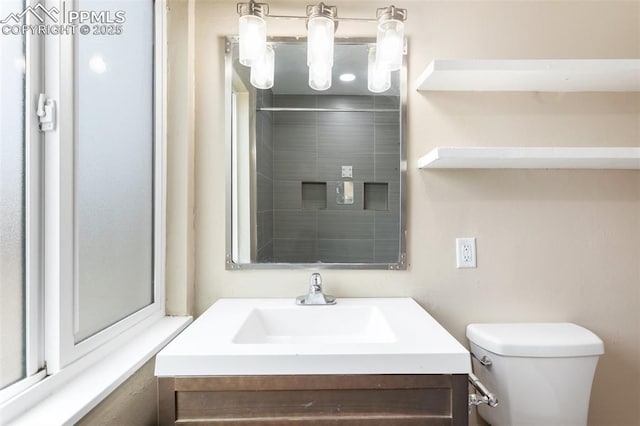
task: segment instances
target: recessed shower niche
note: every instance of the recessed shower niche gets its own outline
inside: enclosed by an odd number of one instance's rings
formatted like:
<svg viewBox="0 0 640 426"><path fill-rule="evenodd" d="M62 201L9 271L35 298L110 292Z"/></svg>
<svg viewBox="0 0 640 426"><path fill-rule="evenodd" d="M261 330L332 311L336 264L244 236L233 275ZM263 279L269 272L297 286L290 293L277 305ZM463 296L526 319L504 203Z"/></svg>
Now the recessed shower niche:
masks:
<svg viewBox="0 0 640 426"><path fill-rule="evenodd" d="M403 70L392 73L392 87L385 93L369 93L367 86L367 55L369 43L351 40L336 44L333 86L322 93L309 88L304 40L275 43L276 65L274 87L266 90L255 89L249 83L249 70L237 60L237 45L230 39L227 65L231 111L231 150L230 203L231 238L227 247L227 268L234 269L249 267L286 267L291 264L308 264L323 267L404 269L404 176L401 166L405 150L403 138ZM338 75L349 72L357 76L353 82L341 82Z"/></svg>

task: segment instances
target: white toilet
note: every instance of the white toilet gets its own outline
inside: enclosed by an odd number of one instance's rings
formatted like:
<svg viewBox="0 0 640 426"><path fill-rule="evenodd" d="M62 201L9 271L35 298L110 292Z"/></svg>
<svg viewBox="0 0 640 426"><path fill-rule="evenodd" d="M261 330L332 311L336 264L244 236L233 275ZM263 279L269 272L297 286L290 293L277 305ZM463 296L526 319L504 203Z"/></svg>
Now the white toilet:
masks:
<svg viewBox="0 0 640 426"><path fill-rule="evenodd" d="M583 426L587 424L589 402L592 383L599 356L605 352L602 340L589 330L571 323L497 323L493 324L471 324L467 326L467 337L470 343L473 360L473 370L480 380L499 400L498 407L478 406L480 416L493 426Z"/></svg>

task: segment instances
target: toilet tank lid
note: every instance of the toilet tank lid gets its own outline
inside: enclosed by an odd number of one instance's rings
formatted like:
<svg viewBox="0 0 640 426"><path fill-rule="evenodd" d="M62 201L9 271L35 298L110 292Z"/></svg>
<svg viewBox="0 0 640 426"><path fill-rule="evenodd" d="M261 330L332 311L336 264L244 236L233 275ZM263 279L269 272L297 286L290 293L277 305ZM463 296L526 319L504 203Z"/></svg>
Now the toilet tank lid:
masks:
<svg viewBox="0 0 640 426"><path fill-rule="evenodd" d="M604 353L604 346L602 340L592 332L580 326L570 323L486 323L484 324L468 324L466 334L469 341L486 350L501 355L531 357L564 357L600 355Z"/></svg>

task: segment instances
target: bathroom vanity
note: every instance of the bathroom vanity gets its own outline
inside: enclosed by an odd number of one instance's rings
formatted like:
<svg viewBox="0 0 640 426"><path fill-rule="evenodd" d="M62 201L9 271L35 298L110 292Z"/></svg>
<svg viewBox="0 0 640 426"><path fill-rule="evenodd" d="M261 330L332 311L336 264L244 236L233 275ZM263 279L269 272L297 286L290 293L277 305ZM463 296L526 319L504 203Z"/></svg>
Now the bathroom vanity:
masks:
<svg viewBox="0 0 640 426"><path fill-rule="evenodd" d="M293 299L221 299L157 355L156 361L160 424L249 424L272 425L294 422L298 424L435 425L467 425L468 375L471 371L469 352L411 298L372 298L367 299L341 299L333 306L296 306Z"/></svg>
<svg viewBox="0 0 640 426"><path fill-rule="evenodd" d="M230 424L282 425L289 422L299 424L374 425L467 425L467 375L458 374L454 375L367 375L251 376L159 377L159 417L161 425L180 424L195 425L204 423L225 425Z"/></svg>

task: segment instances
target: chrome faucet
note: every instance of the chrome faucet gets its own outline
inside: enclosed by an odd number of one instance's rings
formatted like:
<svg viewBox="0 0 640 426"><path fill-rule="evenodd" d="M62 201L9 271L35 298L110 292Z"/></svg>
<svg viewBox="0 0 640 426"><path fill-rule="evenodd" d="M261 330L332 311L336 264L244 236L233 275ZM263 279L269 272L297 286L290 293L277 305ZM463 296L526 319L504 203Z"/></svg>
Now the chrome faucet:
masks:
<svg viewBox="0 0 640 426"><path fill-rule="evenodd" d="M322 291L322 279L320 273L313 273L310 278L309 285L309 290L307 294L300 296L296 298L296 305L332 305L336 303L336 298L329 295L325 295Z"/></svg>

